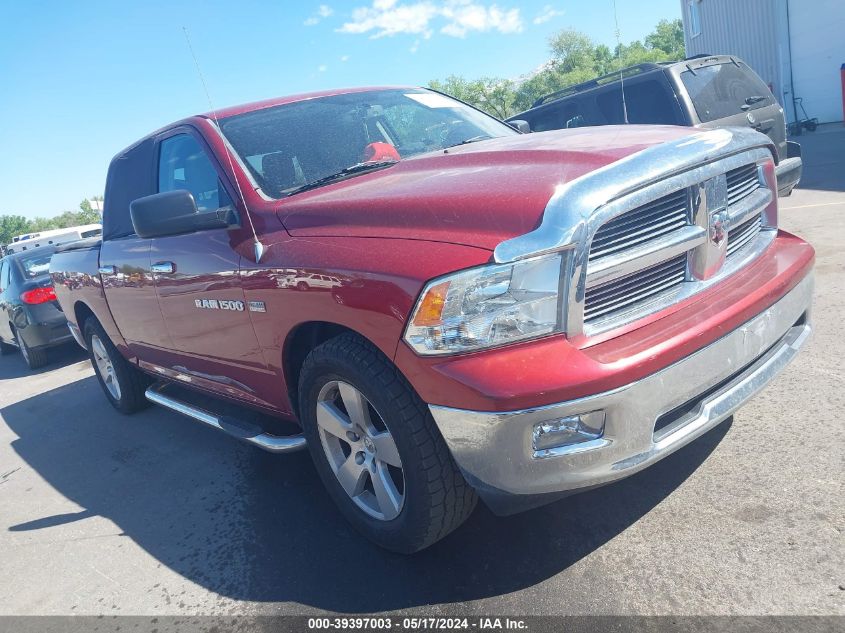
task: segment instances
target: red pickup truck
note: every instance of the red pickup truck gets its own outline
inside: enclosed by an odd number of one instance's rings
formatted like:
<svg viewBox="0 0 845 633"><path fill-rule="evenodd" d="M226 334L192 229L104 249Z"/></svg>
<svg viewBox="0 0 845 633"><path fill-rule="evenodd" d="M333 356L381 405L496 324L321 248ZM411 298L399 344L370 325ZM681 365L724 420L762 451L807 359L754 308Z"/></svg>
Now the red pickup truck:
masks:
<svg viewBox="0 0 845 633"><path fill-rule="evenodd" d="M349 521L373 542L406 553L429 546L465 521L479 497L497 514L509 514L630 475L671 453L720 423L771 380L793 357L809 335L814 251L806 242L777 228L776 152L768 137L748 129L696 130L682 127L616 126L523 134L473 108L432 91L413 88L371 88L302 95L236 107L176 122L140 140L114 157L107 176L103 239L66 247L50 263L57 296L77 341L87 349L107 399L124 414L156 402L272 452L308 449L328 491ZM280 434L276 419L297 423L295 434Z"/></svg>

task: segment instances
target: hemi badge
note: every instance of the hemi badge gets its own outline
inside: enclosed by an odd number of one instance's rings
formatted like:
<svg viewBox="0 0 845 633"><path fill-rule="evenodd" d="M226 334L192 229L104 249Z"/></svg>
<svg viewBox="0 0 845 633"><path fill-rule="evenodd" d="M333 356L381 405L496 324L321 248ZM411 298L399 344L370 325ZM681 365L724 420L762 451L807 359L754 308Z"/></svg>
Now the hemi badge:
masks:
<svg viewBox="0 0 845 633"><path fill-rule="evenodd" d="M249 311L255 312L259 312L263 313L266 312L266 307L264 301L248 301L248 307Z"/></svg>

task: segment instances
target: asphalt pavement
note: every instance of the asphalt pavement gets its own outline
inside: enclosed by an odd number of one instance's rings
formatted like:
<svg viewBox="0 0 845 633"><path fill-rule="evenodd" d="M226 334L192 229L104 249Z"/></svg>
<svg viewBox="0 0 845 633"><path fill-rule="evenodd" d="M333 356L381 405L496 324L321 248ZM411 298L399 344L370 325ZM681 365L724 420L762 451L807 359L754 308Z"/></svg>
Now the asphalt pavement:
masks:
<svg viewBox="0 0 845 633"><path fill-rule="evenodd" d="M368 613L401 610L435 614L845 614L845 493L843 489L845 388L843 318L845 303L845 127L827 126L802 137L806 173L801 188L781 203L781 226L809 240L817 250L814 337L804 351L764 392L709 434L633 478L513 517L497 518L481 506L461 530L413 558L386 553L360 538L343 520L321 487L307 454L271 456L163 409L152 408L132 417L121 416L106 403L83 351L71 346L53 352L50 366L31 374L17 355L0 358L0 600L0 615L101 614L107 615Z"/></svg>

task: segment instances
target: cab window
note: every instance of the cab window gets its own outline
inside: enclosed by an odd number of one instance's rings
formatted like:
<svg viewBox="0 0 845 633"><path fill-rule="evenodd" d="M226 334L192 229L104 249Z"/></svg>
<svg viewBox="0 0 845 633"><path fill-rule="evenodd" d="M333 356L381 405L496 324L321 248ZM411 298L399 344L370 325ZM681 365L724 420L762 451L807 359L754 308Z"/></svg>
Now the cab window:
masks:
<svg viewBox="0 0 845 633"><path fill-rule="evenodd" d="M200 213L215 211L222 206L230 205L231 201L219 180L215 169L206 153L195 138L188 134L181 134L164 139L160 145L158 181L158 191L189 190L193 196Z"/></svg>

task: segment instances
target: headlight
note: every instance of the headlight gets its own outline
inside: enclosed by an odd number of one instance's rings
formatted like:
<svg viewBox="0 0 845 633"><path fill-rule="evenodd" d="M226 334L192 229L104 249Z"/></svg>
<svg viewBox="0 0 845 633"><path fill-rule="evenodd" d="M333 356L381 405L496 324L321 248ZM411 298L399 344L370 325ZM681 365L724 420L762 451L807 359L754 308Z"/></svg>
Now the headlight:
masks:
<svg viewBox="0 0 845 633"><path fill-rule="evenodd" d="M559 290L561 275L561 254L553 254L509 264L488 265L456 273L433 281L426 285L417 303L405 333L405 340L418 354L443 354L474 350L540 336L563 330L559 319Z"/></svg>

